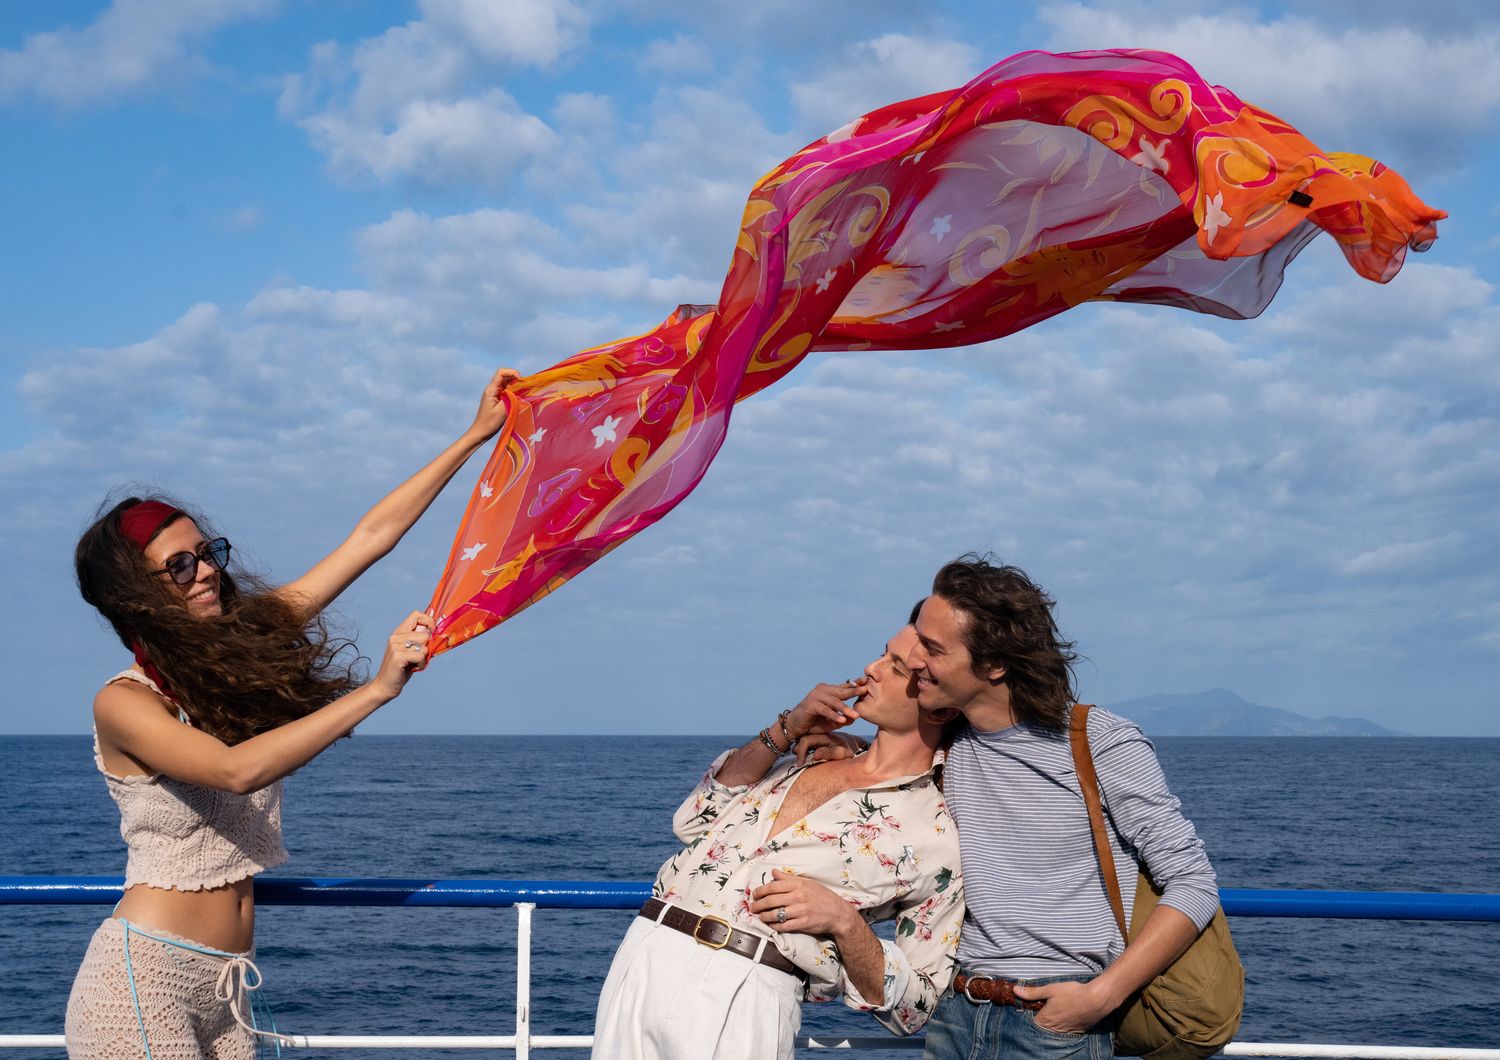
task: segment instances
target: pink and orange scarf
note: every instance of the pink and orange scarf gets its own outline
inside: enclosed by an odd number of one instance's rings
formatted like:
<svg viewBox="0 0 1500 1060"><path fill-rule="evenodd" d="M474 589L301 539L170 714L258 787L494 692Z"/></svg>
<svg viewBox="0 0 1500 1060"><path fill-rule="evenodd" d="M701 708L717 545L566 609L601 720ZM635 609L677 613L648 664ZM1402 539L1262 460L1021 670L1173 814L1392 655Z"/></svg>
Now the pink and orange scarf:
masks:
<svg viewBox="0 0 1500 1060"><path fill-rule="evenodd" d="M722 443L734 404L782 378L811 351L933 349L998 339L1089 300L1153 303L1233 318L1255 317L1270 302L1290 261L1320 230L1332 236L1359 275L1385 283L1400 269L1407 249L1425 250L1445 213L1425 206L1395 172L1363 156L1324 152L1285 122L1210 84L1177 56L1147 50L1022 54L995 65L962 88L888 106L850 122L783 161L752 188L721 295L712 306L681 306L654 330L581 352L509 388L510 416L467 507L431 608L438 617L432 655L454 647L516 614L667 513L697 485Z"/></svg>

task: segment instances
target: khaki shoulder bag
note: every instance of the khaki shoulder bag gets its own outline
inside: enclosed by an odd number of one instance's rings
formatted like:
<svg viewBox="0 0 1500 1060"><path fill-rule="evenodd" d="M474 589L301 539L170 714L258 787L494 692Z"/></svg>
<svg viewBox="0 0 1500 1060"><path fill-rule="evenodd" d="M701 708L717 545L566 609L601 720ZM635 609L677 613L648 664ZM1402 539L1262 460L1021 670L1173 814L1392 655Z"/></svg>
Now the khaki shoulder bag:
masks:
<svg viewBox="0 0 1500 1060"><path fill-rule="evenodd" d="M1215 1054L1233 1039L1243 1011L1244 971L1229 932L1226 918L1221 908L1185 953L1117 1010L1116 1053L1154 1060L1201 1060ZM1089 815L1094 845L1113 912L1123 938L1128 940L1122 897L1106 832L1098 782L1087 735L1088 704L1077 704L1072 711L1070 738L1075 767ZM1138 879L1130 924L1144 926L1161 894L1143 870Z"/></svg>

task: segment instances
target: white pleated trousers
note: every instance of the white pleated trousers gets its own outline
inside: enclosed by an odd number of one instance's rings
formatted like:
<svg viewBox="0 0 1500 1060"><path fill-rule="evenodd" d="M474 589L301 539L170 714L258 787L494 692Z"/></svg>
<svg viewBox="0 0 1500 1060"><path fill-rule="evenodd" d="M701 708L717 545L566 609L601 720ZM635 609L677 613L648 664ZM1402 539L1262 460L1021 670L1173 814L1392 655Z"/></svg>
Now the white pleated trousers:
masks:
<svg viewBox="0 0 1500 1060"><path fill-rule="evenodd" d="M637 916L617 952L599 998L592 1060L791 1060L801 1017L800 985L794 977L733 953L716 951L698 943L685 934Z"/></svg>

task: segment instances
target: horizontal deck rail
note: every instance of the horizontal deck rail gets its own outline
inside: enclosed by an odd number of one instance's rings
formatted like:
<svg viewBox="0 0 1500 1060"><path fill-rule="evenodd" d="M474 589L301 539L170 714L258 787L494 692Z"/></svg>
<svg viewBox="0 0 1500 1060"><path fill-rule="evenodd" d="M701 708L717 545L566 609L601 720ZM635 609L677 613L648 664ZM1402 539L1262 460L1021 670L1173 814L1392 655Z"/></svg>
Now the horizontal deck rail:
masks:
<svg viewBox="0 0 1500 1060"><path fill-rule="evenodd" d="M540 908L573 909L637 909L650 895L650 885L638 882L487 880L443 880L420 878L376 878L354 879L278 877L255 880L256 903L271 905L451 907L508 907L525 902ZM1500 922L1500 894L1229 889L1219 891L1227 916L1252 917ZM122 896L122 876L0 876L0 904L113 904Z"/></svg>
<svg viewBox="0 0 1500 1060"><path fill-rule="evenodd" d="M635 882L451 880L391 878L345 879L280 877L256 879L255 894L258 904L280 905L516 908L518 920L516 1026L515 1034L418 1036L293 1035L296 1048L339 1049L462 1049L513 1050L519 1060L526 1060L531 1049L589 1049L593 1037L530 1034L530 960L532 912L536 909L636 909L649 895L649 885ZM1221 902L1229 916L1500 922L1500 894L1221 889ZM1500 1060L1500 1049L1461 1049L1373 1045L1234 1042L1220 1054L1229 1057L1283 1057L1292 1060ZM102 905L115 903L122 895L122 876L0 876L0 905ZM922 1038L856 1037L843 1039L803 1037L797 1046L818 1049L922 1049ZM65 1041L61 1034L0 1034L0 1048L62 1049Z"/></svg>
<svg viewBox="0 0 1500 1060"><path fill-rule="evenodd" d="M1233 1043L1216 1055L1228 1057L1279 1058L1286 1060L1498 1060L1500 1049L1412 1047L1357 1045L1254 1043ZM519 1050L516 1035L426 1036L297 1036L288 1048L334 1050L369 1049ZM889 1037L799 1038L796 1043L797 1048L854 1050L859 1049L896 1049L918 1052L926 1045L921 1037L898 1038ZM529 1040L531 1049L565 1049L584 1050L592 1048L592 1037L532 1035ZM0 1048L64 1048L63 1035L0 1036Z"/></svg>

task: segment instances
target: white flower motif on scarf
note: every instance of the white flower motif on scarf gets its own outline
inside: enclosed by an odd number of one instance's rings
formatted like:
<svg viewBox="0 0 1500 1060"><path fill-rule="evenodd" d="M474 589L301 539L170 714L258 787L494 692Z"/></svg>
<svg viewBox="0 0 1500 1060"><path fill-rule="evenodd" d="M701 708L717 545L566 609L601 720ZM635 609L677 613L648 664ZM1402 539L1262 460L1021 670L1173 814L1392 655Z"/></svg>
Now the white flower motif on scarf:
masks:
<svg viewBox="0 0 1500 1060"><path fill-rule="evenodd" d="M595 440L594 448L599 448L607 442L617 442L616 430L621 421L619 417L606 416L602 424L593 428L591 432Z"/></svg>
<svg viewBox="0 0 1500 1060"><path fill-rule="evenodd" d="M1232 221L1232 217L1223 209L1223 193L1219 192L1205 200L1205 213L1203 223L1209 245L1213 243L1219 229Z"/></svg>
<svg viewBox="0 0 1500 1060"><path fill-rule="evenodd" d="M1169 138L1165 137L1157 144L1153 144L1143 135L1139 143L1140 151L1132 157L1131 161L1146 168L1165 174L1169 172L1170 162L1165 156L1164 151L1169 142Z"/></svg>

